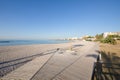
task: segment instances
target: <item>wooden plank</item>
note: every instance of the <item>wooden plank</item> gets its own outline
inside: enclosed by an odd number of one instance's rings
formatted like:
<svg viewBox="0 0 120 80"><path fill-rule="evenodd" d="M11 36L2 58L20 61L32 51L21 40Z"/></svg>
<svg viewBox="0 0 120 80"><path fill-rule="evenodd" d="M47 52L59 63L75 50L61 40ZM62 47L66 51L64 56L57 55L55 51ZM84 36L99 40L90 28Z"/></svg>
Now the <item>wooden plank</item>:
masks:
<svg viewBox="0 0 120 80"><path fill-rule="evenodd" d="M50 55L47 55L35 58L35 59L27 63L14 71L13 71L9 74L3 77L2 80L30 80L33 75L39 70L50 57L52 54L48 54Z"/></svg>

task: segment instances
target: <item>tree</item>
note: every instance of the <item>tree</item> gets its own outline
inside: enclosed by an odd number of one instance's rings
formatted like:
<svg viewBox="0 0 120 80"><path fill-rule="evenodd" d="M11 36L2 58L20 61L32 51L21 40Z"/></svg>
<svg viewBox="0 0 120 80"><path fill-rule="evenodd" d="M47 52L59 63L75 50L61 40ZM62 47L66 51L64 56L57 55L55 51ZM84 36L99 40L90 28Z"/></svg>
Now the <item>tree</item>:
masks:
<svg viewBox="0 0 120 80"><path fill-rule="evenodd" d="M97 41L101 41L103 38L103 33L101 34L97 34L95 37Z"/></svg>
<svg viewBox="0 0 120 80"><path fill-rule="evenodd" d="M115 39L110 36L109 36L104 39L100 41L103 43L107 43L115 45L117 43Z"/></svg>

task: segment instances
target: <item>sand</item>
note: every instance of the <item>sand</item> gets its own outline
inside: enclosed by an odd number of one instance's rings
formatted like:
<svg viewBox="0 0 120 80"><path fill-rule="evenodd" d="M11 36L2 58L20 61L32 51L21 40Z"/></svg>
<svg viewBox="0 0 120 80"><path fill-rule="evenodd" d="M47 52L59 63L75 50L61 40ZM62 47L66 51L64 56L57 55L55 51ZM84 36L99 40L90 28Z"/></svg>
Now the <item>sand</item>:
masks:
<svg viewBox="0 0 120 80"><path fill-rule="evenodd" d="M15 59L24 57L32 55L39 54L48 50L50 50L60 48L65 48L66 46L66 48L70 46L72 43L73 45L72 41L69 45L69 43L53 44L44 44L30 45L26 45L12 46L0 46L0 62L7 61Z"/></svg>
<svg viewBox="0 0 120 80"><path fill-rule="evenodd" d="M46 44L34 45L30 45L12 46L8 46L0 47L0 53L1 61L5 61L14 59L22 57L29 56L35 54L36 54L50 50L56 49L59 48L61 49L54 53L51 53L55 55L50 59L48 59L48 62L41 60L39 60L42 65L40 64L41 65L37 69L33 71L35 73L29 74L29 70L25 72L28 73L28 77L30 75L31 77L23 79L21 80L89 80L91 79L94 63L96 60L98 53L95 51L99 49L99 48L97 44L93 42L80 41L76 41L74 42L58 44ZM7 75L2 78L5 80L9 80L11 77L16 79L17 78L22 77L19 75L15 75L17 76L15 77L12 76L16 76L13 74L18 74L23 70L27 69L26 67L30 62L28 62L28 63L13 71ZM32 64L36 63L36 59L35 59L31 61ZM35 67L31 67L31 69L33 68ZM39 59L41 57L40 55ZM25 73L24 70L23 73ZM25 76L23 75L22 75L23 77ZM45 65L43 64L46 63Z"/></svg>

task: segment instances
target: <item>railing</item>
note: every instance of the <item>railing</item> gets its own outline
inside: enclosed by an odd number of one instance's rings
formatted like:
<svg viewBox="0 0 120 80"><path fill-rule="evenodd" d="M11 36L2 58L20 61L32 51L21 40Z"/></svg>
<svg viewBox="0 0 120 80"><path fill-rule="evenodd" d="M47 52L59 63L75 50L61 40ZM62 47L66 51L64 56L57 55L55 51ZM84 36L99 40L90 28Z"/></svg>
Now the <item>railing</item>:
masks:
<svg viewBox="0 0 120 80"><path fill-rule="evenodd" d="M102 62L102 61L98 59L97 62L94 63L94 67L92 79L90 80L120 80L120 63L110 63ZM98 57L99 57L99 56L98 55Z"/></svg>

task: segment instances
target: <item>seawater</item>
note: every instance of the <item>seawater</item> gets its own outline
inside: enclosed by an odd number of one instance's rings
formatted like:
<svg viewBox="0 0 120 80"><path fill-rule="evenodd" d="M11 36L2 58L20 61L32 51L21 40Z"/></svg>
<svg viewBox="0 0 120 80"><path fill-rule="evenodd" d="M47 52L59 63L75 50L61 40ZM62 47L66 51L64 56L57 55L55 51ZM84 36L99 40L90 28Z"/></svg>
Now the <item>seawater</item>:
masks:
<svg viewBox="0 0 120 80"><path fill-rule="evenodd" d="M25 45L38 44L54 44L63 43L67 43L69 41L65 40L0 40L0 46L6 46L19 45Z"/></svg>

